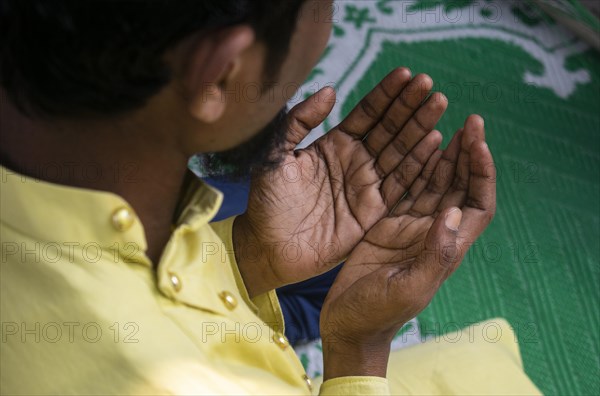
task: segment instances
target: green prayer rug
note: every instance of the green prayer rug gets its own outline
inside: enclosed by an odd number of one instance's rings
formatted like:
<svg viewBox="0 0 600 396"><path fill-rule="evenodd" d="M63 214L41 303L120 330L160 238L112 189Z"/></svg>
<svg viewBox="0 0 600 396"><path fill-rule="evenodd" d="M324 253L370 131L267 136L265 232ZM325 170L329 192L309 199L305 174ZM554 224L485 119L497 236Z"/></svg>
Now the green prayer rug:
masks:
<svg viewBox="0 0 600 396"><path fill-rule="evenodd" d="M338 106L321 128L312 132L307 143L339 122L368 91L394 67L407 66L415 73L426 72L434 78L436 90L444 92L450 103L448 111L438 126L447 141L470 113L479 113L485 118L487 138L498 167L498 208L495 220L470 251L459 270L442 288L431 304L418 318L419 337L434 337L486 319L502 316L510 322L518 336L526 372L545 394L600 394L600 225L600 57L587 43L540 11L532 2L522 1L421 0L417 1L380 0L376 1L337 1L333 17L335 28L326 52L295 100L299 101L325 85L334 85L338 92ZM298 351L307 367L312 365L305 346Z"/></svg>

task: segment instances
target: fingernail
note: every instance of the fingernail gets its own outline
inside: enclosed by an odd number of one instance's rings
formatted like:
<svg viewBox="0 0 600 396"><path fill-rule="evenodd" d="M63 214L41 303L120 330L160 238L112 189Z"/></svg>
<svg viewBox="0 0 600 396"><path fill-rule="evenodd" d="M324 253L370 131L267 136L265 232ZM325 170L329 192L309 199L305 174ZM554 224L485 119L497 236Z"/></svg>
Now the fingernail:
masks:
<svg viewBox="0 0 600 396"><path fill-rule="evenodd" d="M336 92L334 87L332 86L326 86L319 91L325 95L325 99L326 101L328 100L331 102L335 101Z"/></svg>
<svg viewBox="0 0 600 396"><path fill-rule="evenodd" d="M460 209L456 208L454 209L453 209L446 215L445 224L447 228L453 231L458 231L459 226L462 218L462 212Z"/></svg>

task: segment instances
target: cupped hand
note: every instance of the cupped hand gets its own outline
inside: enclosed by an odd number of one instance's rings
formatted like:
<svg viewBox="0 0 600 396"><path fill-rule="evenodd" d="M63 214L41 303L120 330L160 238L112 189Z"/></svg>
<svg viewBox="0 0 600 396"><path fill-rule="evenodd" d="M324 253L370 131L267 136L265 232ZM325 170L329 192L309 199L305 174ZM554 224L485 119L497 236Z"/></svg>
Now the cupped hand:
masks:
<svg viewBox="0 0 600 396"><path fill-rule="evenodd" d="M427 306L441 285L457 268L469 247L490 223L496 208L496 186L494 162L484 138L483 119L473 115L467 121L463 130L457 132L446 150L434 152L406 195L393 210L391 214L378 221L366 234L349 256L327 296L321 314L321 333L326 361L338 360L338 364L325 364L326 378L349 374L356 366L344 367L336 357L341 353L345 356L349 350L363 351L357 355L369 353L371 374L384 376L390 342L398 330Z"/></svg>
<svg viewBox="0 0 600 396"><path fill-rule="evenodd" d="M340 124L305 149L296 150L297 144L326 118L335 104L335 91L331 88L325 88L289 111L287 140L280 153L273 153L283 159L277 169L253 175L247 212L235 220L234 240L239 267L251 296L288 284L301 281L325 272L343 260L365 235L368 230L393 209L418 176L428 159L441 143L441 133L432 130L446 110L447 100L441 93L430 94L433 82L426 74L412 78L408 69L399 68L390 73L368 94Z"/></svg>

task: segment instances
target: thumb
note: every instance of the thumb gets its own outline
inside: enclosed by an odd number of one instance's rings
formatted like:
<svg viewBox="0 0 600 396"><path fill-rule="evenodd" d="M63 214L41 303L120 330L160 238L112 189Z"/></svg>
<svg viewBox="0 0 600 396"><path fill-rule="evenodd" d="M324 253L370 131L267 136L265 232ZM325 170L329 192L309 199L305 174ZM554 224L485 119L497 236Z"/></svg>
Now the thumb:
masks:
<svg viewBox="0 0 600 396"><path fill-rule="evenodd" d="M326 86L302 102L293 107L288 114L288 132L286 138L287 142L286 147L287 150L294 150L297 145L307 136L310 131L320 125L328 116L336 102L336 94L334 89L330 86Z"/></svg>
<svg viewBox="0 0 600 396"><path fill-rule="evenodd" d="M445 279L447 273L454 270L454 268L461 260L461 255L457 245L457 236L462 217L462 211L456 207L452 207L443 211L437 216L428 233L425 240L425 249L420 255L419 260L428 279L432 282L441 279Z"/></svg>

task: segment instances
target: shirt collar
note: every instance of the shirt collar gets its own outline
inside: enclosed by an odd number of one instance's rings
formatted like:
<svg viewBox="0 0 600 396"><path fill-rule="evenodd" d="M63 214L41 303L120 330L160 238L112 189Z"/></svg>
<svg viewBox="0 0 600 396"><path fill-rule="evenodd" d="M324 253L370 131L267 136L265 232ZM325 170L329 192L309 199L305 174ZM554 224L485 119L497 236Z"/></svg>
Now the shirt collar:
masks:
<svg viewBox="0 0 600 396"><path fill-rule="evenodd" d="M132 207L122 197L109 192L85 189L49 183L20 174L4 167L0 166L0 220L5 225L36 241L83 247L87 244L94 244L104 249L115 250L130 261L134 261L150 265L150 260L146 257L147 244L143 226ZM184 198L184 206L176 226L192 231L197 229L211 221L218 211L222 202L222 193L196 179L190 186L188 192Z"/></svg>

